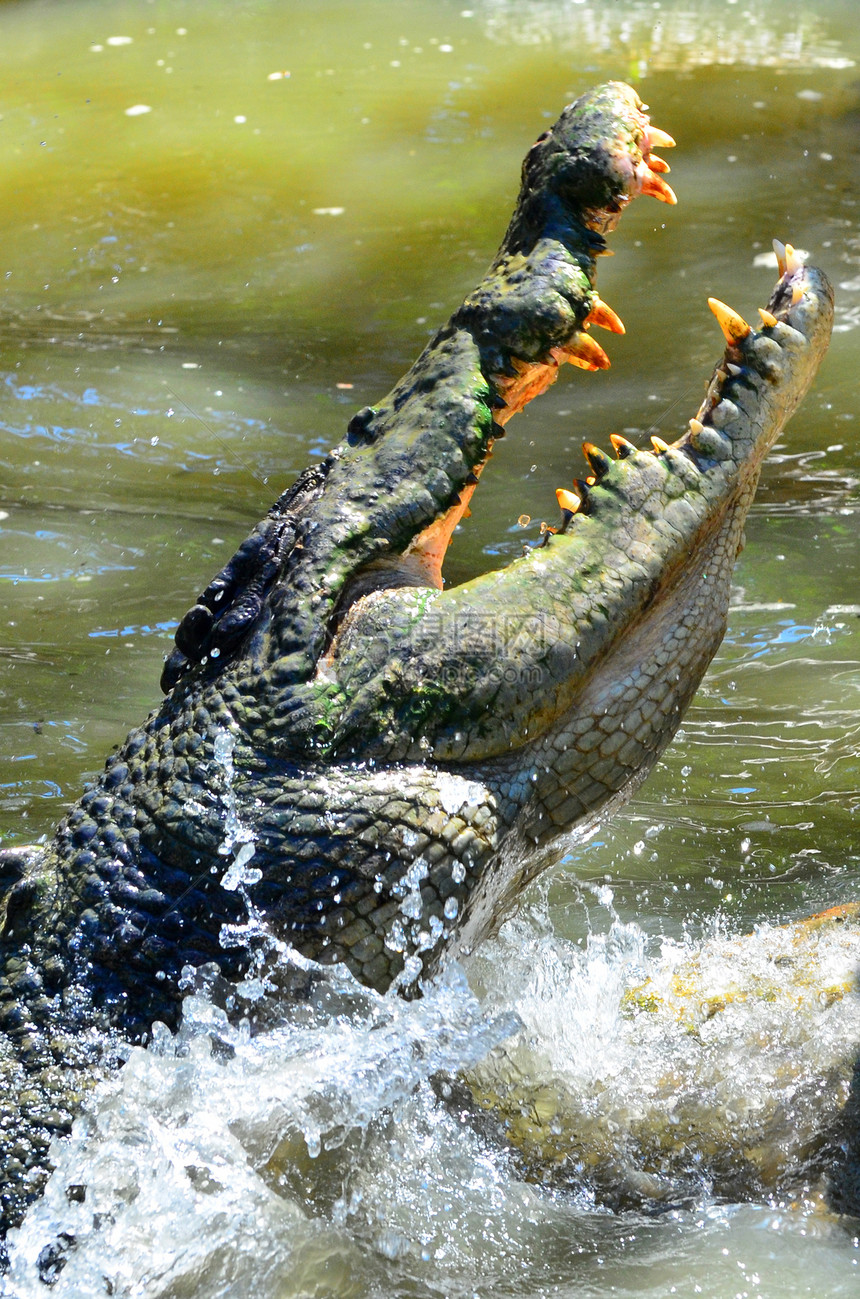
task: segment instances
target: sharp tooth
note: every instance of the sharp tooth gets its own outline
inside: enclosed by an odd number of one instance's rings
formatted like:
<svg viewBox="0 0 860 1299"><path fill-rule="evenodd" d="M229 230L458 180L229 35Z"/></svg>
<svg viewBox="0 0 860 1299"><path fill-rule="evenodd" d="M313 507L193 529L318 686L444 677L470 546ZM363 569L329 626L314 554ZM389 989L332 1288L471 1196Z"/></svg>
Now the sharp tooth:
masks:
<svg viewBox="0 0 860 1299"><path fill-rule="evenodd" d="M778 323L776 317L770 312L765 309L759 308L758 309L762 322L765 327L773 328Z"/></svg>
<svg viewBox="0 0 860 1299"><path fill-rule="evenodd" d="M595 324L617 334L625 334L625 328L619 316L594 293L591 309L584 321L584 325Z"/></svg>
<svg viewBox="0 0 860 1299"><path fill-rule="evenodd" d="M689 422L689 428L692 436L696 437L702 433L704 426L702 422L695 418L691 418Z"/></svg>
<svg viewBox="0 0 860 1299"><path fill-rule="evenodd" d="M787 249L786 245L775 239L772 242L775 255L776 255L780 277L784 276L786 272L786 255Z"/></svg>
<svg viewBox="0 0 860 1299"><path fill-rule="evenodd" d="M677 198L671 187L657 175L646 168L646 173L641 182L641 192L646 195L650 195L671 205L677 205Z"/></svg>
<svg viewBox="0 0 860 1299"><path fill-rule="evenodd" d="M645 161L652 172L664 174L670 172L671 169L667 161L652 153L646 157Z"/></svg>
<svg viewBox="0 0 860 1299"><path fill-rule="evenodd" d="M588 334L579 332L564 347L551 349L553 356L561 363L567 361L580 368L590 370L607 369L610 365L610 360L604 351Z"/></svg>
<svg viewBox="0 0 860 1299"><path fill-rule="evenodd" d="M564 488L557 488L556 493L558 503L561 509L573 514L577 512L581 504L581 498L574 493Z"/></svg>
<svg viewBox="0 0 860 1299"><path fill-rule="evenodd" d="M583 451L592 471L597 479L604 477L609 471L610 463L608 459L601 449L587 441L583 443Z"/></svg>
<svg viewBox="0 0 860 1299"><path fill-rule="evenodd" d="M668 451L669 445L664 440L657 436L651 436L651 441L655 454L659 454Z"/></svg>
<svg viewBox="0 0 860 1299"><path fill-rule="evenodd" d="M610 434L610 440L616 452L618 459L625 459L634 454L637 448L629 440L618 434Z"/></svg>
<svg viewBox="0 0 860 1299"><path fill-rule="evenodd" d="M803 297L803 286L798 284L793 286L792 293L792 306L797 305Z"/></svg>
<svg viewBox="0 0 860 1299"><path fill-rule="evenodd" d="M726 367L732 377L737 377L743 373L742 367L727 361L726 362Z"/></svg>
<svg viewBox="0 0 860 1299"><path fill-rule="evenodd" d="M793 274L804 266L804 259L792 245L788 244L785 247L786 270L789 274Z"/></svg>
<svg viewBox="0 0 860 1299"><path fill-rule="evenodd" d="M728 344L732 344L742 341L750 334L751 328L747 322L723 302L714 298L708 298L708 304L719 324Z"/></svg>
<svg viewBox="0 0 860 1299"><path fill-rule="evenodd" d="M654 146L665 148L675 147L676 142L669 134L652 125L648 125L647 132L651 147Z"/></svg>

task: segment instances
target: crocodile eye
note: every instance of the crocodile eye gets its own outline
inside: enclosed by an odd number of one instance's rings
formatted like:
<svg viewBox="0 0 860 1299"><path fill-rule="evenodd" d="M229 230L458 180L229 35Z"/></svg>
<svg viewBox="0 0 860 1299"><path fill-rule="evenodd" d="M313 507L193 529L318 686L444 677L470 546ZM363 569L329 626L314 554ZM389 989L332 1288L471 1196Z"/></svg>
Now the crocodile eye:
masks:
<svg viewBox="0 0 860 1299"><path fill-rule="evenodd" d="M176 630L174 639L177 646L186 658L195 659L200 656L198 652L210 634L214 620L212 612L209 608L198 603L193 606L184 616Z"/></svg>

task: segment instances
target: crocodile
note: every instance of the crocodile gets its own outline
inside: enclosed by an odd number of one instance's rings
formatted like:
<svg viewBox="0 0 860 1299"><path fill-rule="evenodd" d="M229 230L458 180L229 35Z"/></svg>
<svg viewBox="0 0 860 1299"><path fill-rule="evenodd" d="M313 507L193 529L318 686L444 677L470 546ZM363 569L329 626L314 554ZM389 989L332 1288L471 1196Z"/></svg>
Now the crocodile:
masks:
<svg viewBox="0 0 860 1299"><path fill-rule="evenodd" d="M763 459L806 390L827 347L832 317L831 286L788 245L777 245L780 277L757 329L716 299L710 302L727 343L696 414L678 440L642 449L614 435L615 460L586 442L587 473L557 492L559 514L534 546L505 568L445 589L441 569L447 545L510 418L556 379L562 363L593 371L610 364L591 327L623 334L623 324L596 292L596 264L625 208L639 193L675 204L658 150L675 142L653 125L634 89L610 82L577 98L527 152L518 201L499 251L488 271L386 398L352 416L343 442L283 493L181 620L161 679L166 699L109 757L103 770L42 847L7 849L0 862L7 883L0 932L2 1225L16 1224L46 1181L50 1138L67 1131L88 1087L120 1064L128 1043L145 1042L154 1020L175 1027L189 969L212 967L232 987L288 945L310 970L340 962L372 988L414 995L445 956L462 956L500 923L528 882L631 795L671 739L724 633L731 574Z"/></svg>

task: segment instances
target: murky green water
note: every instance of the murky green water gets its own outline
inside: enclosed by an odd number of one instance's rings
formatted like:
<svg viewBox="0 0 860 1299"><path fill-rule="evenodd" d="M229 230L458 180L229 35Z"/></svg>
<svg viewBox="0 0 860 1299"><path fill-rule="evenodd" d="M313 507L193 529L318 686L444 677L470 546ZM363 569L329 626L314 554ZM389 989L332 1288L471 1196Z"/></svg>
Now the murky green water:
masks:
<svg viewBox="0 0 860 1299"><path fill-rule="evenodd" d="M837 333L819 382L766 467L741 558L729 634L675 744L629 809L534 893L535 926L550 924L559 942L635 921L648 941L793 918L860 895L860 434L860 37L853 0L651 3L401 0L109 3L24 1L0 5L0 379L0 837L25 842L48 831L110 748L151 707L174 621L292 476L339 438L351 412L385 393L487 263L506 224L524 149L575 93L609 75L632 80L680 146L671 157L678 209L641 201L626 216L602 267L601 294L626 321L627 336L610 340L611 372L565 375L500 446L447 565L452 581L507 560L554 510L554 488L582 472L581 439L680 433L722 344L704 300L711 293L753 317L775 278L766 258L773 235L809 250L837 284ZM299 1212L287 1195L261 1210L268 1237L240 1216L218 1246L221 1272L142 1281L156 1246L115 1243L126 1294L762 1295L771 1298L856 1294L859 1251L850 1230L803 1210L712 1205L650 1221L614 1216L524 1184L420 1095L402 1102L394 1135L365 1147L349 1172L362 1212L312 1183ZM609 882L613 899L586 890Z"/></svg>

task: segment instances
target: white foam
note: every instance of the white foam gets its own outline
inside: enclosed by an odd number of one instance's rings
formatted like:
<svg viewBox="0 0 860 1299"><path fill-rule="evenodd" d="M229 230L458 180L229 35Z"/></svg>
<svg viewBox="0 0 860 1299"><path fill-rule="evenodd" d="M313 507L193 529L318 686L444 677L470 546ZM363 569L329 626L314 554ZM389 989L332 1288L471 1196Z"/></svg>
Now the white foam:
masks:
<svg viewBox="0 0 860 1299"><path fill-rule="evenodd" d="M316 1194L324 1203L333 1160L348 1176L351 1160L338 1152L370 1142L373 1128L389 1129L421 1093L419 1111L436 1108L427 1080L439 1072L455 1073L504 1039L516 1026L511 1016L485 1016L458 969L453 968L416 1003L369 993L342 971L329 972L309 998L281 1011L275 998L258 1004L258 1017L273 1021L260 1033L247 1020L234 1024L203 989L185 998L182 1027L176 1037L158 1025L150 1049L134 1048L118 1077L95 1094L69 1139L54 1145L55 1174L22 1228L10 1234L11 1269L3 1292L23 1299L46 1293L39 1276L39 1261L58 1239L65 1259L50 1293L58 1299L137 1295L259 1296L291 1294L286 1279L351 1258L355 1248L343 1223L349 1215L346 1202L332 1212L329 1225L309 1214L305 1201ZM296 970L284 957L280 971L269 971L269 979Z"/></svg>

